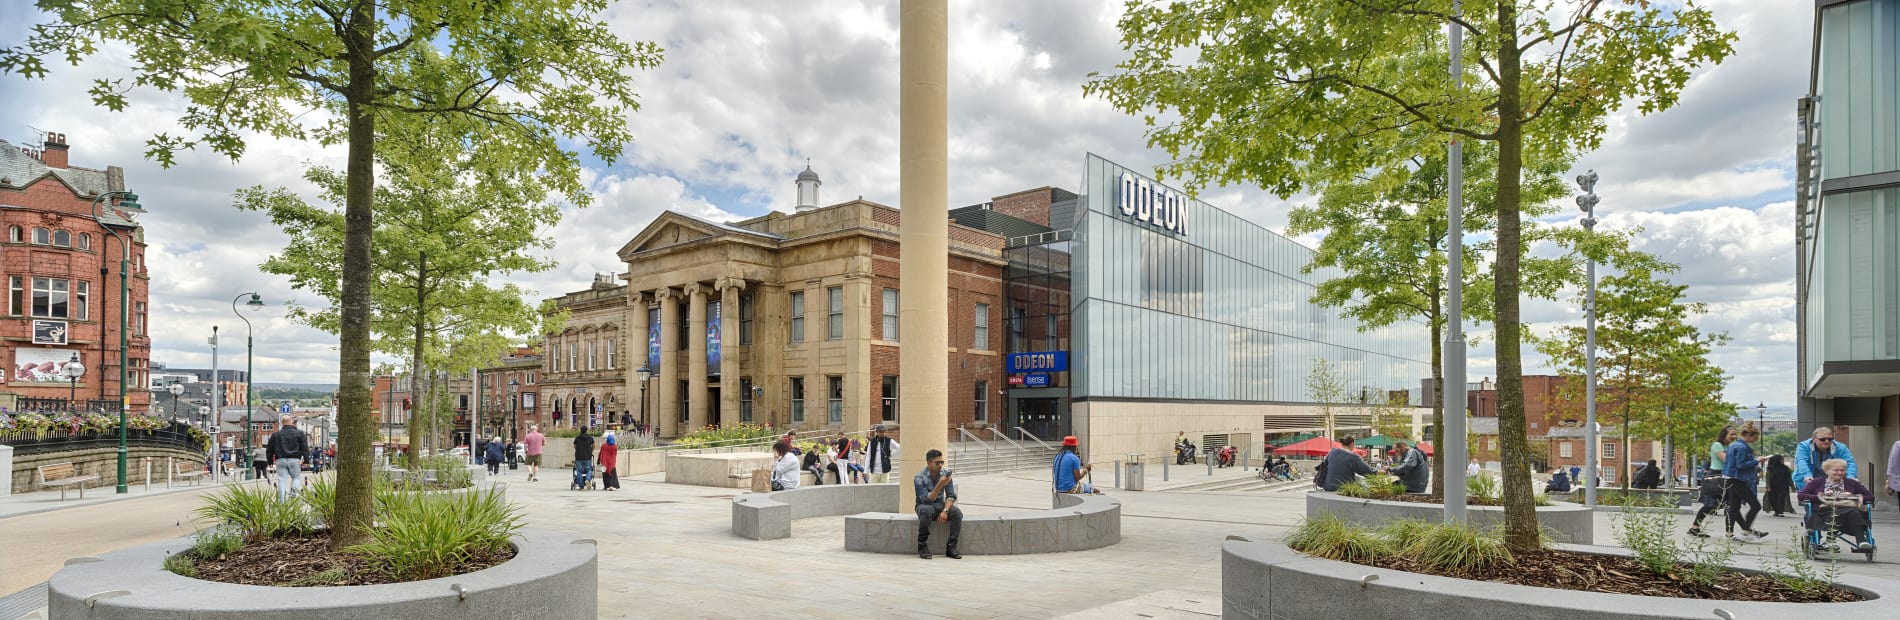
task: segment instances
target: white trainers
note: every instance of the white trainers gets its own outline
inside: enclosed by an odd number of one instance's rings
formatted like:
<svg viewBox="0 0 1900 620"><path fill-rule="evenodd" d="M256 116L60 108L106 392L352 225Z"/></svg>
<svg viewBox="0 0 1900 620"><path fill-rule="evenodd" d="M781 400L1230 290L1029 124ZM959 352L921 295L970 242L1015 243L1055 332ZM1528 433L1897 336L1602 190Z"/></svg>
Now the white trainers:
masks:
<svg viewBox="0 0 1900 620"><path fill-rule="evenodd" d="M1759 542L1760 539L1748 534L1735 534L1737 535L1732 535L1730 539L1734 542L1741 543L1754 543Z"/></svg>
<svg viewBox="0 0 1900 620"><path fill-rule="evenodd" d="M1856 551L1866 551L1872 549L1873 545L1871 543L1863 542L1856 543Z"/></svg>

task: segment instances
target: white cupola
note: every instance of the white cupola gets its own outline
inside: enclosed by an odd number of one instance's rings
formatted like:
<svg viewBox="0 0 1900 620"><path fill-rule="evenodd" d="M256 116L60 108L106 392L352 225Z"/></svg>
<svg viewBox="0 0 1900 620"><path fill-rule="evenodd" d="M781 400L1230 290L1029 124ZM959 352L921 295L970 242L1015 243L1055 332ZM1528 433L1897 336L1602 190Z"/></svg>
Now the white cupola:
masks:
<svg viewBox="0 0 1900 620"><path fill-rule="evenodd" d="M819 208L819 188L822 184L820 177L812 170L808 159L806 169L798 174L796 179L797 199L795 210L799 212Z"/></svg>

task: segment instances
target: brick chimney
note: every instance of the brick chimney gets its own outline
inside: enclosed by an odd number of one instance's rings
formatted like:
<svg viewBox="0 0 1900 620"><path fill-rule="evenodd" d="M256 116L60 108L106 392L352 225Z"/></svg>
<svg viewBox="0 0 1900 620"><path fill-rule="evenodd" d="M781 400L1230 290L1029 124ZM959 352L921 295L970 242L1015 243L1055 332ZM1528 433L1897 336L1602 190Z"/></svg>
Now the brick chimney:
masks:
<svg viewBox="0 0 1900 620"><path fill-rule="evenodd" d="M48 132L45 137L41 157L44 164L51 168L64 169L68 168L68 153L69 147L64 133Z"/></svg>

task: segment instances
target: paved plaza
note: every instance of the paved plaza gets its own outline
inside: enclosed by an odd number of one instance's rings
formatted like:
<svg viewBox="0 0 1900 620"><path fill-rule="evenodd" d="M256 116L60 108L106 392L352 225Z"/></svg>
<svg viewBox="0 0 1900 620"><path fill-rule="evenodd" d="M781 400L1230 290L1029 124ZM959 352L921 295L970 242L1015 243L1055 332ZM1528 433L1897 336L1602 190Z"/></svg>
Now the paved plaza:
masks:
<svg viewBox="0 0 1900 620"><path fill-rule="evenodd" d="M501 476L532 526L599 540L599 616L609 618L1206 618L1220 615L1220 542L1231 534L1257 540L1276 538L1304 514L1303 486L1282 491L1204 492L1190 490L1208 479L1198 471L1149 488L1176 490L1115 493L1123 503L1122 543L1105 549L1052 555L941 557L927 561L911 556L844 552L842 517L795 520L791 539L765 541L744 540L729 533L732 490L662 483L659 474L627 478L620 492L569 492L564 471L549 472L541 482L527 483L521 471ZM43 492L0 499L0 532L7 554L0 573L0 592L13 593L44 582L67 559L188 533L189 513L208 486L114 497L108 489L63 504ZM1048 507L1047 480L1039 471L964 477L960 482L961 504L969 514ZM1876 517L1876 533L1888 548L1871 566L1858 555L1844 556L1842 572L1900 580L1900 516L1885 511ZM1759 527L1777 534L1774 544L1742 545L1741 554L1778 553L1797 519L1762 517ZM1596 515L1597 538L1604 543L1613 542L1610 513ZM1251 473L1228 470L1215 476L1238 478Z"/></svg>

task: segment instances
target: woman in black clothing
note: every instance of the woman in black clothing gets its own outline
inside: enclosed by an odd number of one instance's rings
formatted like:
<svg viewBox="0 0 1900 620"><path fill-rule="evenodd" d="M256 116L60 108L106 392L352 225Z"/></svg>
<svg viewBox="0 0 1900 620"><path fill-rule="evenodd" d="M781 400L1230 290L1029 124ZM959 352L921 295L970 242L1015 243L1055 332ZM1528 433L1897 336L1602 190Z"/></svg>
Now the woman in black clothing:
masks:
<svg viewBox="0 0 1900 620"><path fill-rule="evenodd" d="M1794 490L1792 486L1791 468L1785 464L1783 456L1775 455L1769 458L1765 508L1778 518L1795 511L1791 503L1790 495Z"/></svg>

